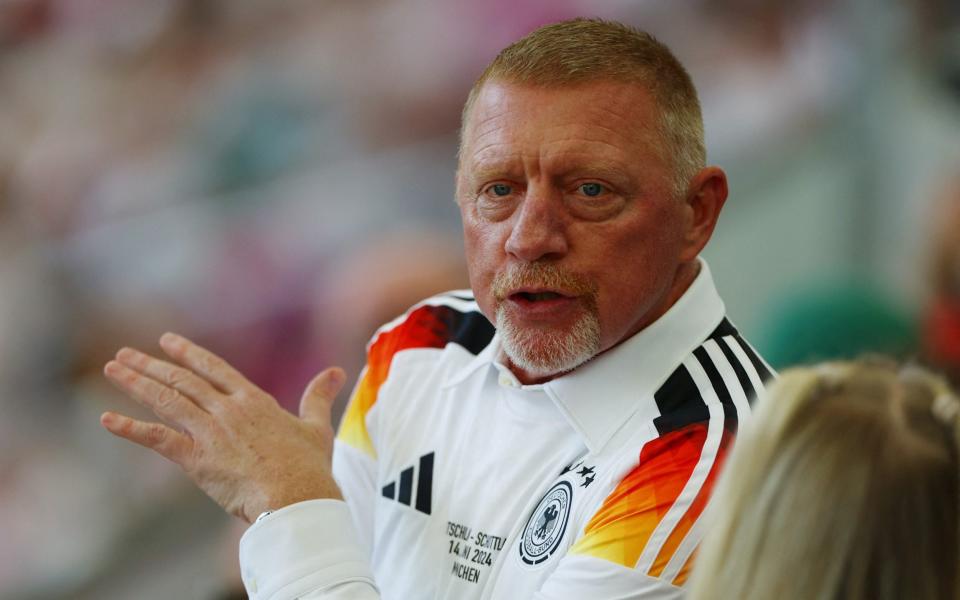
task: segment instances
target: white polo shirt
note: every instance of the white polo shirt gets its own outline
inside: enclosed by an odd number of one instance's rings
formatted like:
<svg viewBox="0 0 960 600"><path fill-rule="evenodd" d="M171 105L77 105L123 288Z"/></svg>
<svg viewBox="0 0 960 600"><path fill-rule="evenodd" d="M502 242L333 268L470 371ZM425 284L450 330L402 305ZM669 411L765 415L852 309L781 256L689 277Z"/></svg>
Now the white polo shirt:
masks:
<svg viewBox="0 0 960 600"><path fill-rule="evenodd" d="M239 545L242 573L250 598L275 600L299 598L470 599L679 599L694 550L702 537L700 516L737 428L772 372L728 321L705 262L695 282L665 315L630 339L566 375L541 385L522 385L500 361L500 341L467 290L430 298L379 330L368 347L368 363L356 387L336 441L333 471L347 501L317 500L298 503L275 512L250 527Z"/></svg>

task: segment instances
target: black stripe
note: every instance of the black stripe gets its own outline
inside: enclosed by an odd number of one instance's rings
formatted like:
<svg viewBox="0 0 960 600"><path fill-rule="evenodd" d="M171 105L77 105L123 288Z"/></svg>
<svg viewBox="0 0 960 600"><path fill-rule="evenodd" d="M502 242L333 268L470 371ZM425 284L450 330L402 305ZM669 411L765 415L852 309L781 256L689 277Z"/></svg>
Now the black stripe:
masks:
<svg viewBox="0 0 960 600"><path fill-rule="evenodd" d="M772 378L772 374L766 367L748 343L738 334L735 338L750 360L754 367L760 377L761 381L765 382Z"/></svg>
<svg viewBox="0 0 960 600"><path fill-rule="evenodd" d="M434 457L434 452L421 457L419 464L419 472L417 485L416 508L419 511L427 514L431 514L432 491L432 481Z"/></svg>
<svg viewBox="0 0 960 600"><path fill-rule="evenodd" d="M726 404L732 404L732 398L721 375L704 347L700 346L693 353L695 357L701 365L707 375L716 394L721 403Z"/></svg>
<svg viewBox="0 0 960 600"><path fill-rule="evenodd" d="M383 496L392 500L395 499L395 491L396 486L395 482L392 482L382 488L382 494Z"/></svg>
<svg viewBox="0 0 960 600"><path fill-rule="evenodd" d="M681 364L655 393L654 396L661 415L654 420L654 424L661 436L690 424L709 420L709 411L702 398L699 391L685 366Z"/></svg>
<svg viewBox="0 0 960 600"><path fill-rule="evenodd" d="M739 333L735 326L725 317L721 322L709 336L707 339L716 339L718 340L723 337L729 335L738 335Z"/></svg>
<svg viewBox="0 0 960 600"><path fill-rule="evenodd" d="M437 311L437 316L446 325L449 342L456 343L474 354L478 354L490 343L495 331L494 327L481 313L474 311L463 313L451 307L441 306L433 308Z"/></svg>
<svg viewBox="0 0 960 600"><path fill-rule="evenodd" d="M727 386L715 364L704 347L702 346L694 350L694 355L706 374L715 393L723 408L728 429L735 430L738 417L735 404L733 403L732 396Z"/></svg>
<svg viewBox="0 0 960 600"><path fill-rule="evenodd" d="M398 501L408 506L411 504L412 484L414 471L414 467L410 467L401 472L399 488Z"/></svg>
<svg viewBox="0 0 960 600"><path fill-rule="evenodd" d="M733 369L736 375L740 385L744 392L749 404L753 404L758 395L751 382L744 368L725 340L719 340L718 345Z"/></svg>

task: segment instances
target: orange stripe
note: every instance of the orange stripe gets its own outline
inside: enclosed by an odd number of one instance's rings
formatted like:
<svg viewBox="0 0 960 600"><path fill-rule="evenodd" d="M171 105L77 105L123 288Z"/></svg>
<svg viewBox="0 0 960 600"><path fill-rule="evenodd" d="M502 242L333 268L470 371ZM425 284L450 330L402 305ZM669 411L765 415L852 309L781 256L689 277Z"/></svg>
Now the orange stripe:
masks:
<svg viewBox="0 0 960 600"><path fill-rule="evenodd" d="M653 531L679 496L700 458L707 432L706 423L697 423L669 433L645 444L640 453L638 466L626 476L606 499L587 525L583 535L571 548L570 553L588 555L607 560L630 568L634 568Z"/></svg>
<svg viewBox="0 0 960 600"><path fill-rule="evenodd" d="M649 573L652 577L659 577L664 569L691 528L704 509L712 492L717 476L721 470L734 436L733 432L725 429L721 439L716 458L696 498L665 541Z"/></svg>
<svg viewBox="0 0 960 600"><path fill-rule="evenodd" d="M366 417L376 402L380 388L388 376L394 355L401 350L412 348L443 348L449 338L450 325L449 318L445 318L451 309L447 307L425 305L410 312L404 320L392 329L380 333L368 349L367 364L340 424L338 439L376 458L376 454L366 426Z"/></svg>

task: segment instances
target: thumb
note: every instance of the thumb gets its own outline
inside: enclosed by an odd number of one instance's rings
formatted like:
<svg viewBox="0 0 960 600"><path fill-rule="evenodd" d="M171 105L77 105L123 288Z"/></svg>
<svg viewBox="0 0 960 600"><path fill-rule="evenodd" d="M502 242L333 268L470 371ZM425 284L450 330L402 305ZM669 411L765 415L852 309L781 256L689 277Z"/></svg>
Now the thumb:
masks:
<svg viewBox="0 0 960 600"><path fill-rule="evenodd" d="M338 367L332 367L320 372L307 386L300 401L299 414L302 419L310 421L329 421L331 407L346 378L345 372Z"/></svg>

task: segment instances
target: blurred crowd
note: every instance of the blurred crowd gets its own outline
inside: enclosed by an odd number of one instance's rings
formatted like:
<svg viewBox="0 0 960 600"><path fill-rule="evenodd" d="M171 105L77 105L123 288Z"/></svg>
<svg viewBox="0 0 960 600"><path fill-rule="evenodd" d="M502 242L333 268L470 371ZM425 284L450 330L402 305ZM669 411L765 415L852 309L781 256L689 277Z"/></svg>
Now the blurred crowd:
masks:
<svg viewBox="0 0 960 600"><path fill-rule="evenodd" d="M105 409L135 410L105 385L100 368L122 345L157 352L156 339L166 330L182 333L218 352L291 409L310 376L329 364L342 364L353 378L362 366L363 346L376 327L430 293L466 286L453 188L460 109L473 79L500 48L541 24L579 15L611 17L648 29L672 47L694 76L704 108L710 160L729 170L734 194L709 256L732 315L778 366L875 350L924 358L960 376L960 68L960 8L949 0L877 3L858 0L692 0L683 2L456 0L3 0L0 11L0 598L227 598L233 587L237 525L211 508L175 469L150 453L126 446L99 429L96 418ZM739 286L747 275L772 283Z"/></svg>

